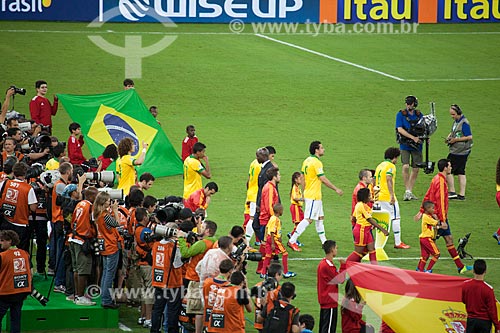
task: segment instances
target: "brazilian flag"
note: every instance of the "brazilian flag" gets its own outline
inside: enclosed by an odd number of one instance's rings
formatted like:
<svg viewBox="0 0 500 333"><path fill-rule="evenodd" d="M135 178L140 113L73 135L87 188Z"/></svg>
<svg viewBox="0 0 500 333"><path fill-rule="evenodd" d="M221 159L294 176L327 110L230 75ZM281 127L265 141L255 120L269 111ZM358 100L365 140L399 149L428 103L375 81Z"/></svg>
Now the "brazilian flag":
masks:
<svg viewBox="0 0 500 333"><path fill-rule="evenodd" d="M101 155L106 146L113 143L117 145L124 137L129 137L135 142L135 150L131 155L137 159L141 153L143 141L148 143L148 149L144 163L137 168L138 174L149 172L158 177L182 174L182 162L166 135L137 93L134 89L112 93L95 95L77 95L61 94L57 95L73 121L79 123L92 156L97 157ZM113 170L110 165L109 170Z"/></svg>

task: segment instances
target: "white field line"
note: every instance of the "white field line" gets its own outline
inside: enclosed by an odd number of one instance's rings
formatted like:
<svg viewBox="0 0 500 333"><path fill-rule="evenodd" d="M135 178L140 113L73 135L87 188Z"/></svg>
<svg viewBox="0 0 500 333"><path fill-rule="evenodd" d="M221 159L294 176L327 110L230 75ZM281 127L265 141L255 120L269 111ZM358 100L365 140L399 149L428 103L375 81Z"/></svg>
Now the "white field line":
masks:
<svg viewBox="0 0 500 333"><path fill-rule="evenodd" d="M307 52L313 54L335 61L361 69L367 71L381 75L398 81L405 81L402 78L380 71L344 60L339 58L334 57L315 51L290 43L286 42L264 35L260 34L256 34L256 36L281 44Z"/></svg>
<svg viewBox="0 0 500 333"><path fill-rule="evenodd" d="M401 261L408 260L418 260L421 258L419 257L389 257L388 261L393 260L397 260ZM323 259L324 258L288 258L289 261L319 261ZM494 260L500 260L500 258L488 257L478 257L474 259ZM452 260L452 258L450 257L440 257L439 260ZM342 257L336 257L338 259Z"/></svg>
<svg viewBox="0 0 500 333"><path fill-rule="evenodd" d="M132 329L131 329L125 325L123 323L119 322L119 329L123 331L132 331Z"/></svg>
<svg viewBox="0 0 500 333"><path fill-rule="evenodd" d="M47 30L15 29L0 29L0 33L45 33L68 34L129 34L148 35L236 35L257 36L263 38L307 52L332 60L368 71L403 82L438 82L483 81L500 81L500 78L452 78L442 79L438 78L422 79L406 79L389 74L367 67L334 57L293 44L278 40L261 34L247 33L240 33L236 34L232 32L187 32L147 31L143 32L133 31L120 31L108 30L104 31L80 30ZM427 32L429 33L405 34L399 34L404 36L413 35L498 35L500 32ZM287 35L308 35L303 33L287 33ZM367 35L360 32L360 34L349 34L349 36L360 35ZM270 33L267 35L284 35L279 33ZM330 35L324 34L320 33L320 35ZM340 34L331 34L335 36Z"/></svg>

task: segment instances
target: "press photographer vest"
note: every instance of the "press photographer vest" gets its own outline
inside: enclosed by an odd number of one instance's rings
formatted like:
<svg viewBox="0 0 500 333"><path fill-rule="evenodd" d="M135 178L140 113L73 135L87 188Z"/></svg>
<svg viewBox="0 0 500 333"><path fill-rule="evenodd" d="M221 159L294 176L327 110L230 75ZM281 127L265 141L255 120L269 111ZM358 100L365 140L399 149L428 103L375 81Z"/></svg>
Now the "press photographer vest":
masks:
<svg viewBox="0 0 500 333"><path fill-rule="evenodd" d="M190 258L190 260L187 265L187 268L185 277L187 280L199 282L200 278L197 272L196 273L196 268L197 264L201 261L208 250L212 249L215 243L213 238L210 238L206 239L200 240L205 243L206 247L204 252L200 254L198 254Z"/></svg>
<svg viewBox="0 0 500 333"><path fill-rule="evenodd" d="M87 200L81 200L76 206L72 216L72 220L73 238L75 238L82 241L90 239L95 237L95 227L91 226L91 218L92 204Z"/></svg>
<svg viewBox="0 0 500 333"><path fill-rule="evenodd" d="M31 292L31 282L32 278L31 273L28 253L23 250L14 247L0 253L1 262L0 271L0 296Z"/></svg>
<svg viewBox="0 0 500 333"><path fill-rule="evenodd" d="M4 219L11 223L18 226L27 226L29 222L30 209L29 208L28 199L29 191L33 188L24 181L12 180L7 179L3 184L0 206Z"/></svg>
<svg viewBox="0 0 500 333"><path fill-rule="evenodd" d="M110 255L116 253L119 249L118 244L120 241L120 236L117 229L113 227L109 228L106 225L104 217L108 212L104 212L99 215L96 222L98 234L98 239L100 254L103 255Z"/></svg>
<svg viewBox="0 0 500 333"><path fill-rule="evenodd" d="M182 263L179 249L178 251L176 243L172 240L155 242L153 246L152 255L153 259L152 272L152 286L160 288L180 288L182 285Z"/></svg>
<svg viewBox="0 0 500 333"><path fill-rule="evenodd" d="M146 227L140 224L135 228L135 230L134 237L136 245L135 246L135 250L137 253L139 257L137 264L143 266L147 265L152 266L152 247L150 243L144 242L140 239L141 234Z"/></svg>
<svg viewBox="0 0 500 333"><path fill-rule="evenodd" d="M57 195L56 189L59 184L63 184L66 185L66 183L61 179L59 179L54 185L52 191L52 200L51 204L52 220L50 220L54 223L59 222L63 222L64 220L62 209L62 207L57 205L56 202L58 194Z"/></svg>
<svg viewBox="0 0 500 333"><path fill-rule="evenodd" d="M461 141L451 144L449 150L451 154L458 155L467 155L470 153L473 143L472 139L467 141ZM451 133L451 138L459 138L464 137L462 130L463 124L465 123L469 124L468 120L463 115L457 124L457 122L453 122Z"/></svg>
<svg viewBox="0 0 500 333"><path fill-rule="evenodd" d="M237 294L241 287L229 284L228 285L222 286L217 290L217 296L210 315L209 324L207 331L210 333L245 333L245 321L243 305L240 305L237 300Z"/></svg>

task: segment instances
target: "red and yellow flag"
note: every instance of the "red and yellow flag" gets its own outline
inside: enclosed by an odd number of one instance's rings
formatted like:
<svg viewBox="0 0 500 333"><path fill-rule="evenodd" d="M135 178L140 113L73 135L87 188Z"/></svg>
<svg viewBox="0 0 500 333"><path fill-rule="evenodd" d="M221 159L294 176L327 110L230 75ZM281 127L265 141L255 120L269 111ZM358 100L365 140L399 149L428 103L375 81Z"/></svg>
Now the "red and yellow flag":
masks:
<svg viewBox="0 0 500 333"><path fill-rule="evenodd" d="M465 307L461 300L461 287L466 278L436 274L431 274L384 266L347 262L347 272L364 300L371 309L397 333L431 332L436 333L465 333L467 315ZM498 314L500 312L500 305L497 301Z"/></svg>

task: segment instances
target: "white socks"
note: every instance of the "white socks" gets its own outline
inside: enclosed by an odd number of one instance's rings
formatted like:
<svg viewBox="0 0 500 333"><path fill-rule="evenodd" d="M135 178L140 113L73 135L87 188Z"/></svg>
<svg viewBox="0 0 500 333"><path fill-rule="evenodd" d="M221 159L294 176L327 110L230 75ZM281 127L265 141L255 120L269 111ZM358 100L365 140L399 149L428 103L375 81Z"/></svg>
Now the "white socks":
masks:
<svg viewBox="0 0 500 333"><path fill-rule="evenodd" d="M401 242L400 223L400 219L396 219L392 220L392 227L396 246L400 244Z"/></svg>
<svg viewBox="0 0 500 333"><path fill-rule="evenodd" d="M309 225L309 223L307 219L303 219L298 225L295 231L290 239L290 243L296 243L298 238L306 229Z"/></svg>
<svg viewBox="0 0 500 333"><path fill-rule="evenodd" d="M320 239L322 244L326 241L326 238L324 225L323 220L318 220L316 221L315 222L316 230Z"/></svg>
<svg viewBox="0 0 500 333"><path fill-rule="evenodd" d="M247 241L248 245L249 244L251 239L254 234L254 230L252 226L253 222L253 219L250 219L247 223L245 233L246 231L245 237Z"/></svg>

